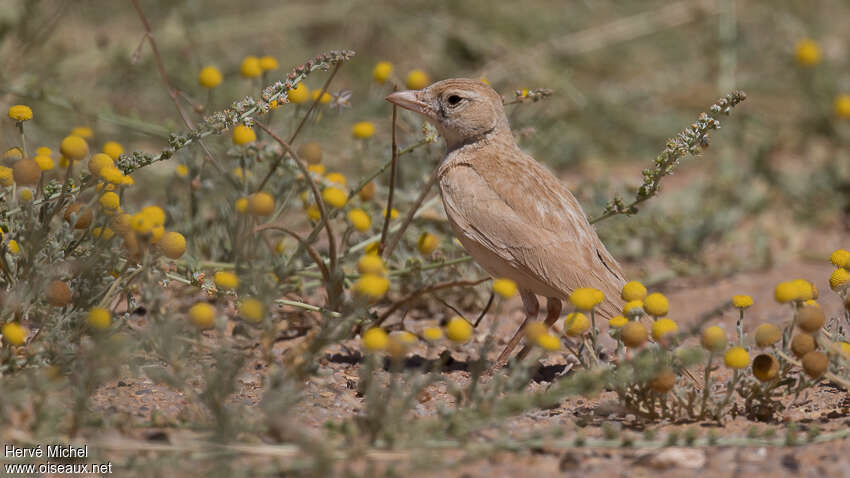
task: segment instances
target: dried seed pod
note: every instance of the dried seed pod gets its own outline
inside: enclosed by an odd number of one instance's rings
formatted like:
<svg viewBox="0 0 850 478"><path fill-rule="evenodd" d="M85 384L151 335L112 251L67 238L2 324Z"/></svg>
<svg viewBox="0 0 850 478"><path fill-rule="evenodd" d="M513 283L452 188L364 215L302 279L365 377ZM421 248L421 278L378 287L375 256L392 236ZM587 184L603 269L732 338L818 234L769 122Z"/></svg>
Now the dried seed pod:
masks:
<svg viewBox="0 0 850 478"><path fill-rule="evenodd" d="M765 354L759 354L754 360L752 364L753 375L760 381L765 382L772 380L778 375L779 368L779 364L777 359L771 355Z"/></svg>
<svg viewBox="0 0 850 478"><path fill-rule="evenodd" d="M755 342L760 347L767 347L773 345L781 339L781 332L778 327L773 324L766 323L761 325L756 329L755 336Z"/></svg>
<svg viewBox="0 0 850 478"><path fill-rule="evenodd" d="M72 215L76 215L75 221L73 225L75 229L87 229L91 223L93 218L93 214L90 208L81 209L84 207L83 203L73 203L65 210L64 219L70 224L72 224Z"/></svg>
<svg viewBox="0 0 850 478"><path fill-rule="evenodd" d="M814 339L811 335L803 333L799 333L791 340L791 349L796 357L801 358L816 348L816 344Z"/></svg>
<svg viewBox="0 0 850 478"><path fill-rule="evenodd" d="M298 153L301 158L309 164L317 164L321 163L322 159L322 150L320 144L316 142L311 141L303 144L299 149Z"/></svg>
<svg viewBox="0 0 850 478"><path fill-rule="evenodd" d="M848 294L845 298L844 305L845 309L849 312L850 312L850 294Z"/></svg>
<svg viewBox="0 0 850 478"><path fill-rule="evenodd" d="M799 309L797 319L797 324L801 330L809 334L817 332L825 323L825 315L820 307L813 305L806 305Z"/></svg>
<svg viewBox="0 0 850 478"><path fill-rule="evenodd" d="M46 292L46 299L48 303L56 307L63 307L71 302L71 290L65 282L58 280L54 280L48 284Z"/></svg>
<svg viewBox="0 0 850 478"><path fill-rule="evenodd" d="M634 348L639 347L645 343L648 337L648 333L645 326L641 323L637 321L631 321L623 327L620 332L622 341L627 347Z"/></svg>
<svg viewBox="0 0 850 478"><path fill-rule="evenodd" d="M672 369L666 368L657 373L651 380L649 383L650 388L657 393L662 394L669 392L674 387L676 376Z"/></svg>
<svg viewBox="0 0 850 478"><path fill-rule="evenodd" d="M818 351L810 351L802 357L802 366L806 374L810 377L816 379L821 377L826 371L829 365L829 361L827 355Z"/></svg>
<svg viewBox="0 0 850 478"><path fill-rule="evenodd" d="M20 159L13 164L13 175L15 183L19 185L33 185L39 182L41 175L41 169L35 161L31 159Z"/></svg>

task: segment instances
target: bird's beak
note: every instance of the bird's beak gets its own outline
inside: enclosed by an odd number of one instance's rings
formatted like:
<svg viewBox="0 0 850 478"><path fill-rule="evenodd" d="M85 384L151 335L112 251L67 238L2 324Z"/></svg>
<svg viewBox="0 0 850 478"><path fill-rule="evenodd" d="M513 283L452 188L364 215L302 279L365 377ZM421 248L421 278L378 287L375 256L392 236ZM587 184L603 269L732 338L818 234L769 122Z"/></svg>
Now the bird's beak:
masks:
<svg viewBox="0 0 850 478"><path fill-rule="evenodd" d="M422 114L426 116L430 116L430 108L428 104L420 99L422 95L422 90L407 90L395 92L387 96L386 100L403 108Z"/></svg>

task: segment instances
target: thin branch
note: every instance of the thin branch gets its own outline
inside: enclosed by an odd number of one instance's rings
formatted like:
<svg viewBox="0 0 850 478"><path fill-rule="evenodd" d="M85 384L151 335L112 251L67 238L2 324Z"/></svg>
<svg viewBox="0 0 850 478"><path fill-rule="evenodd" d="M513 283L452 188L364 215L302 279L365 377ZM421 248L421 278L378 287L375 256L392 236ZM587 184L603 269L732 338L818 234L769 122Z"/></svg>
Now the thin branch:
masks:
<svg viewBox="0 0 850 478"><path fill-rule="evenodd" d="M395 185L398 159L398 151L396 133L397 107L393 104L392 119L392 142L391 146L392 150L391 169L388 195L382 231L378 249L378 254L383 256L386 238L392 213L392 208Z"/></svg>
<svg viewBox="0 0 850 478"><path fill-rule="evenodd" d="M401 299L395 302L378 317L372 326L377 327L382 323L393 313L403 305L413 300L422 295L440 290L457 287L473 287L491 279L488 277L467 281L452 281L440 283L419 289L410 293Z"/></svg>
<svg viewBox="0 0 850 478"><path fill-rule="evenodd" d="M400 228L392 237L382 255L386 258L391 256L394 249L400 240L407 228L411 223L420 207L438 179L437 169L435 170L427 183L412 207L408 212Z"/></svg>
<svg viewBox="0 0 850 478"><path fill-rule="evenodd" d="M317 265L320 270L322 277L326 282L330 280L330 276L328 270L317 251L298 234L282 226L270 224L265 224L256 227L253 233L258 233L265 230L274 230L282 232L294 238L308 253Z"/></svg>

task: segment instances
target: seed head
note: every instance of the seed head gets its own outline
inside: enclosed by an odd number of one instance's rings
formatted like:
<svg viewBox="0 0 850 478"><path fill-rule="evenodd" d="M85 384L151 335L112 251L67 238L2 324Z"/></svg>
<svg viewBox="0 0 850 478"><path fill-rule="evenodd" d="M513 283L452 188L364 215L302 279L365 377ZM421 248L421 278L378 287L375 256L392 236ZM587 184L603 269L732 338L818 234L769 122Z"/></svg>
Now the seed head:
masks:
<svg viewBox="0 0 850 478"><path fill-rule="evenodd" d="M791 342L791 349L793 353L797 358L801 358L816 348L816 343L813 336L805 333L798 333L793 338Z"/></svg>
<svg viewBox="0 0 850 478"><path fill-rule="evenodd" d="M755 334L755 342L760 347L767 347L773 345L781 339L782 334L778 327L770 323L765 323L757 327Z"/></svg>

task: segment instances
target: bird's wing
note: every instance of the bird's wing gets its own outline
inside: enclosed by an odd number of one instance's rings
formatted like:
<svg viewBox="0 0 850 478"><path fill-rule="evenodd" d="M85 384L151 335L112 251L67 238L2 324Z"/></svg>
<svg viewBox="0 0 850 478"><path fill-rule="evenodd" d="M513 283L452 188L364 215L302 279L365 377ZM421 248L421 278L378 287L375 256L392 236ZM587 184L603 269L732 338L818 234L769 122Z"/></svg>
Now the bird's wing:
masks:
<svg viewBox="0 0 850 478"><path fill-rule="evenodd" d="M514 267L567 295L577 287L594 287L603 291L607 297L602 312L607 316L616 315L620 305L619 290L623 283L623 274L618 264L608 252L587 220L579 203L561 182L547 169L529 157L522 154L501 154L480 150L471 158L456 162L440 178L447 212L455 223L465 231L467 236L500 257Z"/></svg>

